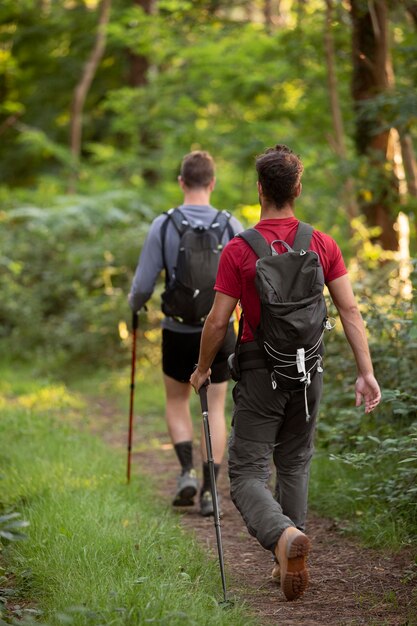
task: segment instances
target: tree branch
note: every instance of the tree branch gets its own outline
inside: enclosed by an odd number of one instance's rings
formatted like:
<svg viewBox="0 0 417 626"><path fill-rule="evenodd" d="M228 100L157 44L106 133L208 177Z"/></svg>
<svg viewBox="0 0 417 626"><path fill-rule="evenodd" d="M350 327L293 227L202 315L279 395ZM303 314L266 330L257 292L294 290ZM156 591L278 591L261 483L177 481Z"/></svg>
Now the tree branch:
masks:
<svg viewBox="0 0 417 626"><path fill-rule="evenodd" d="M85 64L81 78L74 91L71 114L70 133L70 149L76 163L79 159L81 150L82 134L82 116L85 100L96 72L97 68L104 53L106 37L106 27L108 23L110 14L111 0L102 0L99 9L99 16L97 32L95 44L89 58ZM74 191L75 180L70 181L70 193Z"/></svg>

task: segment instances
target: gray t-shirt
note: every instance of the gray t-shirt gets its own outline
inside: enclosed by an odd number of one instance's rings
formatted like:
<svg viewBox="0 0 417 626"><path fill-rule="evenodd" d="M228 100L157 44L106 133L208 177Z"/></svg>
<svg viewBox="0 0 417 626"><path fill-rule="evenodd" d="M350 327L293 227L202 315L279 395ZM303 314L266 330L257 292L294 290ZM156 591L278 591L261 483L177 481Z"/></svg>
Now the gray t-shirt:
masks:
<svg viewBox="0 0 417 626"><path fill-rule="evenodd" d="M166 214L161 214L153 220L146 238L141 252L129 295L129 303L133 311L139 311L152 295L157 280L164 267L164 259L162 250L161 229L163 224L167 218ZM211 224L218 211L210 205L187 205L178 206L193 227L200 225L207 227ZM173 275L179 247L179 234L175 227L170 220L167 225L165 236L165 260L170 280ZM165 317L162 323L162 328L184 333L196 332L195 326L189 326L181 323L171 318ZM230 223L231 228L235 234L243 231L243 227L236 218L231 217ZM226 229L222 241L225 245L230 239L229 230Z"/></svg>

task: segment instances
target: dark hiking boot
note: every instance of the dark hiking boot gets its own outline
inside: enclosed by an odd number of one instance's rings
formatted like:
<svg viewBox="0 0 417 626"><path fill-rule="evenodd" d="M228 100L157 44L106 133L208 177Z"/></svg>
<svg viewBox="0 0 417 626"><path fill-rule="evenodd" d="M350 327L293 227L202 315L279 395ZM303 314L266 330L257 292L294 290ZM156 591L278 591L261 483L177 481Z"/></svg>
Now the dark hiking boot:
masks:
<svg viewBox="0 0 417 626"><path fill-rule="evenodd" d="M185 472L177 478L177 489L176 494L172 503L175 506L192 506L194 503L194 498L197 492L198 484L195 468Z"/></svg>
<svg viewBox="0 0 417 626"><path fill-rule="evenodd" d="M309 583L309 577L306 560L311 547L309 538L295 527L289 527L285 529L280 538L275 549L275 555L279 564L281 588L287 600L294 600L298 598L303 594Z"/></svg>
<svg viewBox="0 0 417 626"><path fill-rule="evenodd" d="M200 496L200 514L205 517L212 516L214 515L214 506L211 491L208 490L203 492ZM218 498L219 517L222 517L222 512L220 506L221 499L219 495Z"/></svg>
<svg viewBox="0 0 417 626"><path fill-rule="evenodd" d="M214 509L212 495L210 491L204 491L200 496L200 514L205 517L209 516L214 515Z"/></svg>

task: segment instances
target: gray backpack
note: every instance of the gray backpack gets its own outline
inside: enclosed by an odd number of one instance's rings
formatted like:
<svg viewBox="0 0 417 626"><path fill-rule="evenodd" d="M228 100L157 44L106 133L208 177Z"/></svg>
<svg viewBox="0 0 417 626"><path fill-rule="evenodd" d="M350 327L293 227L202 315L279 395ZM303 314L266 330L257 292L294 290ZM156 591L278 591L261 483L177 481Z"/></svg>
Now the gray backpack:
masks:
<svg viewBox="0 0 417 626"><path fill-rule="evenodd" d="M261 304L261 314L260 323L257 329L252 329L255 339L263 352L266 363L270 373L273 388L288 390L304 389L305 393L315 372L322 372L323 336L325 330L330 328L327 315L327 308L323 294L324 280L323 270L316 252L309 250L313 227L300 221L292 248L283 240L275 240L269 245L261 234L254 229L249 229L237 235L247 242L257 255L255 283ZM276 249L277 243L284 247L285 251L279 255ZM309 419L308 407L306 400L306 414Z"/></svg>
<svg viewBox="0 0 417 626"><path fill-rule="evenodd" d="M209 227L191 225L179 208L168 210L166 219L161 230L161 234L163 258L166 274L166 283L165 290L162 295L162 310L164 314L182 323L201 327L212 306L215 294L214 289L220 255L223 248L223 236L227 229L229 240L235 235L230 224L231 214L227 211L218 211ZM165 246L166 228L170 220L179 234L180 240L173 278L169 276L165 255Z"/></svg>

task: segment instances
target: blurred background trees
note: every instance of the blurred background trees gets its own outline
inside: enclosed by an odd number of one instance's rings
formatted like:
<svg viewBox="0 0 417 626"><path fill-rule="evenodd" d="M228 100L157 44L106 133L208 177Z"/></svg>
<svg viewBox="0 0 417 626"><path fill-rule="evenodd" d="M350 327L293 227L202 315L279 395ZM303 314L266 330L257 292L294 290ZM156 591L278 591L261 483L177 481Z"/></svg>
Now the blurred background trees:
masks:
<svg viewBox="0 0 417 626"><path fill-rule="evenodd" d="M49 193L98 191L118 187L135 189L151 205L156 184L160 206L170 199L181 155L197 145L211 150L219 163L219 201L231 207L256 201L253 180L253 156L275 141L287 142L303 155L309 175L305 211L328 227L335 222L335 212L346 223L339 204L346 179L356 180L354 196L369 226L378 226L378 238L385 249L397 249L397 237L393 227L400 207L415 214L416 170L414 153L416 106L416 4L410 1L366 0L263 1L99 0L5 0L0 10L1 46L0 181L6 188L49 189ZM338 124L335 128L335 96L338 100Z"/></svg>

